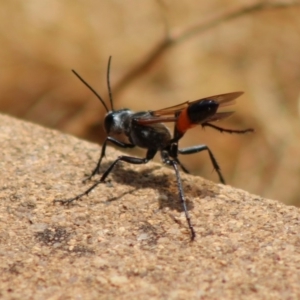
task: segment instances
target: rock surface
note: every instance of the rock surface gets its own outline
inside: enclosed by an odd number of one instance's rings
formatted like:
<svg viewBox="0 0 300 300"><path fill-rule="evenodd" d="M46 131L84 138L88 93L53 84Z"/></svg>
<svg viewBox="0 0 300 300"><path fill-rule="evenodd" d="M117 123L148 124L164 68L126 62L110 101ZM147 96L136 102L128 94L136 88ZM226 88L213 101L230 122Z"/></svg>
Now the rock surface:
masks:
<svg viewBox="0 0 300 300"><path fill-rule="evenodd" d="M93 183L82 184L82 180L94 167L99 155L99 146L47 129L5 116L0 116L0 139L1 143L0 166L1 171L0 190L0 297L4 299L231 299L300 299L300 212L298 208L286 206L276 201L265 199L231 187L213 183L198 177L182 174L182 180L191 218L197 235L195 241L191 242L185 218L179 200L174 172L160 164L150 163L141 166L120 164L109 177L110 182L100 185L86 197L68 206L53 203L53 199L64 199L82 192ZM103 171L120 153L109 147L102 167Z"/></svg>

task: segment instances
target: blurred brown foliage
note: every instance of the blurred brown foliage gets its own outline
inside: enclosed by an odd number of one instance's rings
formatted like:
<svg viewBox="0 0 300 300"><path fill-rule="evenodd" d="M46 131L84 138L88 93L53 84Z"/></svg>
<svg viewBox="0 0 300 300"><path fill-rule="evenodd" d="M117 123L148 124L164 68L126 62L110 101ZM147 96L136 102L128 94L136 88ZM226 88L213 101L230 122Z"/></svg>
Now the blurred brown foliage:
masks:
<svg viewBox="0 0 300 300"><path fill-rule="evenodd" d="M194 128L181 142L181 147L205 143L212 149L222 168L225 178L229 184L263 196L280 200L286 203L300 205L300 187L299 183L300 165L299 91L300 67L300 10L298 1L243 1L231 0L191 1L148 0L144 1L46 0L16 0L2 2L1 9L0 88L1 94L0 111L101 143L104 137L102 123L105 112L101 104L91 93L70 71L74 67L103 97L107 97L105 72L108 56L113 55L111 78L116 109L126 107L135 110L152 110L211 95L242 90L246 94L237 100L236 112L232 118L222 121L221 126L240 129L251 127L255 128L256 133L240 136L220 133L210 129ZM181 159L192 173L217 181L217 176L213 171L206 152Z"/></svg>

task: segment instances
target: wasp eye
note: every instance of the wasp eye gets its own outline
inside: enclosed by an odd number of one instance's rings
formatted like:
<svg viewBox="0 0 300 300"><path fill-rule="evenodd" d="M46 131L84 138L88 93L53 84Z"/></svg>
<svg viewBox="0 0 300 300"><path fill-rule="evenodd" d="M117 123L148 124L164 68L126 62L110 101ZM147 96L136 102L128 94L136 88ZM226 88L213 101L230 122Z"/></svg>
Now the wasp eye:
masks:
<svg viewBox="0 0 300 300"><path fill-rule="evenodd" d="M114 115L113 117L114 112L110 112L106 114L104 121L104 127L107 134L110 132L112 127L114 123Z"/></svg>

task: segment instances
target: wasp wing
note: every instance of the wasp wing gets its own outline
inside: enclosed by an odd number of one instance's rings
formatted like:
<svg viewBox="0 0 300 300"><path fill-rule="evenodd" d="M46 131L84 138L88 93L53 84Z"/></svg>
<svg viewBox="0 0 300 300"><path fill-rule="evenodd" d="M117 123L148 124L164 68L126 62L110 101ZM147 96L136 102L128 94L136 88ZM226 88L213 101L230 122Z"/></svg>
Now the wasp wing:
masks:
<svg viewBox="0 0 300 300"><path fill-rule="evenodd" d="M205 122L213 122L218 121L222 119L230 117L234 112L235 111L230 111L228 112L218 112L213 116L206 120Z"/></svg>
<svg viewBox="0 0 300 300"><path fill-rule="evenodd" d="M213 96L202 99L199 100L211 100L215 101L219 103L219 107L223 107L225 106L232 105L236 102L234 100L243 94L245 92L242 92L238 91L240 92L235 92L223 94Z"/></svg>
<svg viewBox="0 0 300 300"><path fill-rule="evenodd" d="M219 103L219 107L222 107L232 105L236 102L233 101L238 97L244 93L242 92L234 92L212 96L192 101L187 101L177 105L158 110L154 111L149 111L149 113L145 115L134 119L138 124L145 125L158 123L169 122L175 122L179 113L190 105L199 102L206 100L210 100L215 101ZM206 121L209 122L216 121L230 116L234 112L219 112Z"/></svg>
<svg viewBox="0 0 300 300"><path fill-rule="evenodd" d="M158 123L175 122L177 119L178 118L174 116L166 117L157 117L149 116L145 118L139 118L134 120L139 124L144 125L148 125Z"/></svg>
<svg viewBox="0 0 300 300"><path fill-rule="evenodd" d="M235 104L234 99L238 98L239 96L243 94L243 92L231 92L233 93L229 93L211 96L192 101L187 101L178 105L173 106L158 110L154 111L151 111L151 115L156 116L169 115L173 115L181 111L186 108L190 105L194 103L203 101L204 100L212 100L218 102L220 107L222 107Z"/></svg>

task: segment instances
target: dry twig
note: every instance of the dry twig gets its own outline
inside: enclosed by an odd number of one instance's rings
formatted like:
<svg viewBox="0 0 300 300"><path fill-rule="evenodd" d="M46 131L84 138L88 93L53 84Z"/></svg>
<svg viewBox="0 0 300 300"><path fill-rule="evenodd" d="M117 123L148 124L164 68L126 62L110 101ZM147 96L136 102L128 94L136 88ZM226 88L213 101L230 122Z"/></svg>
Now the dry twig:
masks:
<svg viewBox="0 0 300 300"><path fill-rule="evenodd" d="M185 29L178 33L174 32L167 32L163 40L159 42L147 56L142 59L139 63L126 73L124 77L115 85L113 90L115 95L125 87L132 83L133 81L147 71L150 66L170 48L175 45L186 40L213 28L223 23L251 14L268 10L282 9L300 5L300 0L294 1L284 1L272 2L264 1L248 6L228 11L209 20L194 25L189 28Z"/></svg>

